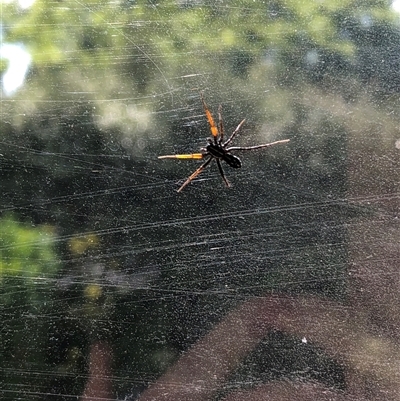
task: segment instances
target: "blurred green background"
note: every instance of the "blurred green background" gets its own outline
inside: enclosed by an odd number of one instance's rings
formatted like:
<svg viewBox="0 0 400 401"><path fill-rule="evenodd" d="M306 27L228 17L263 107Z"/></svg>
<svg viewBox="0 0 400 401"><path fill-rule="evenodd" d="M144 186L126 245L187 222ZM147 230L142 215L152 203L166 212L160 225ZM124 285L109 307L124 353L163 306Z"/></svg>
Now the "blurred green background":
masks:
<svg viewBox="0 0 400 401"><path fill-rule="evenodd" d="M87 355L90 344L100 340L109 343L113 352L113 385L117 400L132 395L151 383L191 345L209 331L224 314L248 298L268 293L312 294L345 303L348 292L348 225L372 212L368 205L353 202L359 196L397 192L397 143L400 114L400 18L387 1L302 0L264 1L122 1L118 2L65 0L56 2L38 0L25 9L15 2L2 3L2 43L18 45L32 57L23 85L8 94L3 87L1 103L0 160L1 215L0 228L0 361L2 399L65 399L82 394L88 371ZM226 133L231 132L244 117L246 122L235 143L247 146L289 138L291 143L242 155L242 170L224 169L233 187L227 191L214 164L180 194L175 191L198 165L195 161L157 160L157 155L198 152L210 134L199 97L201 90L215 117L221 103ZM271 367L259 361L265 381L301 371L289 338L277 335L270 338L273 352L286 354L284 367ZM307 355L304 364L313 364L312 373L305 376L341 389L344 385L340 366ZM245 362L234 378L239 382L250 374ZM381 173L374 162L389 160L391 165ZM2 58L3 76L13 66L9 59ZM358 174L359 159L368 160ZM261 374L251 369L251 378Z"/></svg>

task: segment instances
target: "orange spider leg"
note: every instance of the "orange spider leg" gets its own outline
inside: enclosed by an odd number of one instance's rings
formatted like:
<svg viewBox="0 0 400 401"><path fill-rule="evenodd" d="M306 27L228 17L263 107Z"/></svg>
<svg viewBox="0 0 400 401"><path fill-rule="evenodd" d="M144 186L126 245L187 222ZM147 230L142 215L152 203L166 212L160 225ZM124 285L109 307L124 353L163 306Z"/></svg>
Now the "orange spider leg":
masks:
<svg viewBox="0 0 400 401"><path fill-rule="evenodd" d="M211 132L215 140L216 141L218 134L218 129L215 123L211 113L208 108L206 104L202 92L201 94L201 98L206 116L207 119L209 123Z"/></svg>
<svg viewBox="0 0 400 401"><path fill-rule="evenodd" d="M184 154L170 155L158 156L158 159L201 159L205 156L204 155L203 153L196 153L194 154Z"/></svg>

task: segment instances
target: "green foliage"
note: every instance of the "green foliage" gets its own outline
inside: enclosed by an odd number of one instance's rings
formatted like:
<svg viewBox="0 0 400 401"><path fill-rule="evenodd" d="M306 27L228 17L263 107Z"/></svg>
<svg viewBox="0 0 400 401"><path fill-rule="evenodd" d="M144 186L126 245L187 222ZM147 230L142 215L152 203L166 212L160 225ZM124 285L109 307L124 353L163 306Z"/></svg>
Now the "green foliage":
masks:
<svg viewBox="0 0 400 401"><path fill-rule="evenodd" d="M25 385L33 392L38 383L34 375L27 374L22 378L14 373L20 371L27 372L32 369L44 369L46 358L46 345L49 320L46 316L54 312L53 305L53 290L58 270L60 266L54 247L54 228L47 226L34 226L21 223L12 215L5 215L0 220L0 317L2 321L0 335L0 368L2 372L4 390L8 389L10 394L18 393L15 386Z"/></svg>
<svg viewBox="0 0 400 401"><path fill-rule="evenodd" d="M188 104L183 98L188 91L212 87L215 103L222 103L233 91L247 102L246 115L259 106L258 99L264 98L267 90L272 97L280 98L283 87L300 90L304 84L329 85L329 90L349 91L357 79L379 79L385 92L398 86L391 62L380 66L379 59L383 57L394 60L398 35L394 15L386 2L340 0L325 2L287 0L262 2L249 1L188 3L173 1L122 1L118 4L101 1L81 2L70 0L59 3L37 0L31 8L21 13L13 5L7 5L3 13L9 25L6 40L14 42L24 42L33 57L33 68L28 89L19 93L24 101L9 105L17 125L21 116L39 112L52 118L55 112L74 117L87 104L88 113L95 115L95 123L99 128L119 130L126 138L148 137L155 124L161 123L166 129L162 130L167 135L172 123L169 114L151 114L155 110L184 109ZM288 115L286 110L279 110L273 118L283 121ZM388 44L370 52L368 46L375 41ZM58 111L46 106L49 100L58 101L61 107ZM260 115L258 120L253 122L261 125L269 121ZM184 114L177 116L180 121Z"/></svg>
<svg viewBox="0 0 400 401"><path fill-rule="evenodd" d="M0 220L0 250L1 254L0 263L0 286L7 277L16 277L21 279L21 285L30 284L35 282L43 284L53 281L59 266L54 248L54 241L55 237L53 228L49 226L35 227L20 223L11 215L5 215Z"/></svg>
<svg viewBox="0 0 400 401"><path fill-rule="evenodd" d="M8 64L7 60L1 59L0 60L0 73L4 73L7 70Z"/></svg>

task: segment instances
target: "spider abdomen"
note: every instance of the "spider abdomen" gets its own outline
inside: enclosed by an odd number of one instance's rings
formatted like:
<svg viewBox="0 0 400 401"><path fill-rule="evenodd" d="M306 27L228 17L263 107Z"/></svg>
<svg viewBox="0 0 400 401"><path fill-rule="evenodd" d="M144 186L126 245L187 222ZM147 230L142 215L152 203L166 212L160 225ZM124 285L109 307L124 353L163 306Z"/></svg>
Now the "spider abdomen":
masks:
<svg viewBox="0 0 400 401"><path fill-rule="evenodd" d="M241 168L241 160L236 156L226 153L222 159L230 166L234 168Z"/></svg>
<svg viewBox="0 0 400 401"><path fill-rule="evenodd" d="M224 160L228 165L234 168L240 168L241 166L241 162L239 158L238 157L231 154L227 153L225 149L220 145L209 143L210 144L206 147L206 151L212 156L216 158Z"/></svg>

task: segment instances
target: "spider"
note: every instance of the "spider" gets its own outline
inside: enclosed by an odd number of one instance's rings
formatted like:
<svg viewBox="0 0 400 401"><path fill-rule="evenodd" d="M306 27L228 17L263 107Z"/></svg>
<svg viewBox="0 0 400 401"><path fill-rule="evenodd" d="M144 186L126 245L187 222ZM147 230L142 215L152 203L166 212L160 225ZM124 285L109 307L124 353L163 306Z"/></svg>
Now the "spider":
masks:
<svg viewBox="0 0 400 401"><path fill-rule="evenodd" d="M159 156L158 159L207 159L201 166L194 171L180 187L177 192L180 192L192 181L215 159L221 176L227 188L231 186L225 175L221 164L221 160L225 161L230 167L236 168L240 168L242 164L240 158L230 153L233 151L240 151L253 150L270 147L279 144L283 144L289 142L289 139L281 140L270 143L246 147L227 147L232 141L239 131L244 123L245 119L242 120L227 140L223 143L224 135L224 129L221 111L223 110L221 104L218 109L219 127L217 127L211 113L206 105L202 92L201 95L201 99L204 109L206 117L210 126L212 138L208 138L208 145L204 148L201 149L201 153L167 155Z"/></svg>

